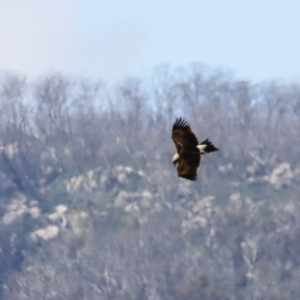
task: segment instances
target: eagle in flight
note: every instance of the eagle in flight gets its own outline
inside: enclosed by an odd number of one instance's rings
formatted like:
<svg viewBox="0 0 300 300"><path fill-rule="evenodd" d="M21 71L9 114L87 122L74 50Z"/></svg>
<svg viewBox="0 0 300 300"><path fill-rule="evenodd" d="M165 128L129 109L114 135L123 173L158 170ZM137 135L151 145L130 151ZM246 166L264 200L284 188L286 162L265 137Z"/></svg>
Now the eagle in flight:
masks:
<svg viewBox="0 0 300 300"><path fill-rule="evenodd" d="M173 125L172 134L172 139L176 145L177 151L173 158L173 163L177 168L178 176L194 181L198 180L197 179L197 172L200 165L201 155L220 150L215 147L209 139L205 140L199 144L197 138L191 129L190 125L182 118L177 118Z"/></svg>

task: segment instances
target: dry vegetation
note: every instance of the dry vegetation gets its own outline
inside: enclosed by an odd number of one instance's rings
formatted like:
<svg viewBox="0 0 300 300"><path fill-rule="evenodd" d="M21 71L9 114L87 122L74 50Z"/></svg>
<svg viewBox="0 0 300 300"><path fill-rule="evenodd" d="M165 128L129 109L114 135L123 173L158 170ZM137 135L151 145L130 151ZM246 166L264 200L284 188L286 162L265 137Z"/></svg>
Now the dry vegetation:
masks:
<svg viewBox="0 0 300 300"><path fill-rule="evenodd" d="M299 273L300 261L299 181L300 111L300 86L296 84L238 82L227 73L208 69L201 65L196 64L186 69L172 70L164 66L156 70L150 78L129 79L115 86L83 79L66 78L60 74L51 74L31 84L16 74L3 73L0 77L0 215L0 299L56 300L61 299L77 300L90 299L179 300L300 299ZM222 150L204 158L196 184L179 178L171 162L175 149L170 137L172 123L177 116L186 117L201 140L210 137Z"/></svg>

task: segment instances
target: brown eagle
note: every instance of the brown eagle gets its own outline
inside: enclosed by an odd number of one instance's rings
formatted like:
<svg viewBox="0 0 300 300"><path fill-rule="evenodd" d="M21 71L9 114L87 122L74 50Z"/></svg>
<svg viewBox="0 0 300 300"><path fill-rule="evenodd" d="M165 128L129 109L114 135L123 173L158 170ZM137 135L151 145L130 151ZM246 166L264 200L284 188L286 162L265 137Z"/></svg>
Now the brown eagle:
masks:
<svg viewBox="0 0 300 300"><path fill-rule="evenodd" d="M177 118L173 125L172 138L175 144L177 149L177 153L173 156L173 163L177 168L178 176L194 181L198 180L197 179L197 172L200 165L201 155L220 150L215 147L209 139L205 140L199 144L197 138L191 129L189 124L185 120L181 118Z"/></svg>

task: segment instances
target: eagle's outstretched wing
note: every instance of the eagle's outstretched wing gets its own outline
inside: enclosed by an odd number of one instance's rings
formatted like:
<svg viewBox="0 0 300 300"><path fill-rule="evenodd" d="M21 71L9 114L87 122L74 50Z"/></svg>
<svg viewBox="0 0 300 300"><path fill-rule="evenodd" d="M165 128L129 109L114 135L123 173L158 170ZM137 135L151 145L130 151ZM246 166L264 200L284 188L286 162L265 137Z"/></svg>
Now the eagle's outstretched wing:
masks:
<svg viewBox="0 0 300 300"><path fill-rule="evenodd" d="M192 131L189 124L184 120L181 118L177 118L173 125L172 135L172 139L174 142L176 146L178 153L182 152L182 148L187 148L186 149L195 147L198 145L198 141L195 135Z"/></svg>
<svg viewBox="0 0 300 300"><path fill-rule="evenodd" d="M193 181L197 180L197 173L200 163L201 157L199 152L196 146L199 144L197 138L191 129L190 125L182 118L177 118L173 125L172 138L176 146L178 154L179 154L180 158L177 165L177 171L179 176Z"/></svg>
<svg viewBox="0 0 300 300"><path fill-rule="evenodd" d="M198 152L189 153L191 152L183 153L180 157L180 159L177 165L177 168L178 176L181 177L194 181L198 180L197 179L197 175L198 169L200 165L201 157L200 153L197 151Z"/></svg>

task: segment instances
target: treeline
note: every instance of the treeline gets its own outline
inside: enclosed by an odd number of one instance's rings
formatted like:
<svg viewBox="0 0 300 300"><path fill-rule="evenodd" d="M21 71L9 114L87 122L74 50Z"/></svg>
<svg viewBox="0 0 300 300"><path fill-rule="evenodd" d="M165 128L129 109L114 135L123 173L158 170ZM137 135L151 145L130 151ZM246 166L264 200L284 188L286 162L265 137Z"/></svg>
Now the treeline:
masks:
<svg viewBox="0 0 300 300"><path fill-rule="evenodd" d="M298 271L300 266L298 204L300 166L299 162L300 128L300 85L296 83L267 82L256 84L237 80L228 72L210 69L200 64L195 64L189 67L175 70L165 66L158 68L148 78L131 78L114 85L81 78L70 78L58 73L50 74L31 83L18 74L2 73L0 77L0 193L1 197L0 252L0 279L2 299L293 299L299 298ZM204 157L196 184L180 179L170 161L176 149L171 139L172 122L179 116L187 119L200 140L209 137L221 151Z"/></svg>

